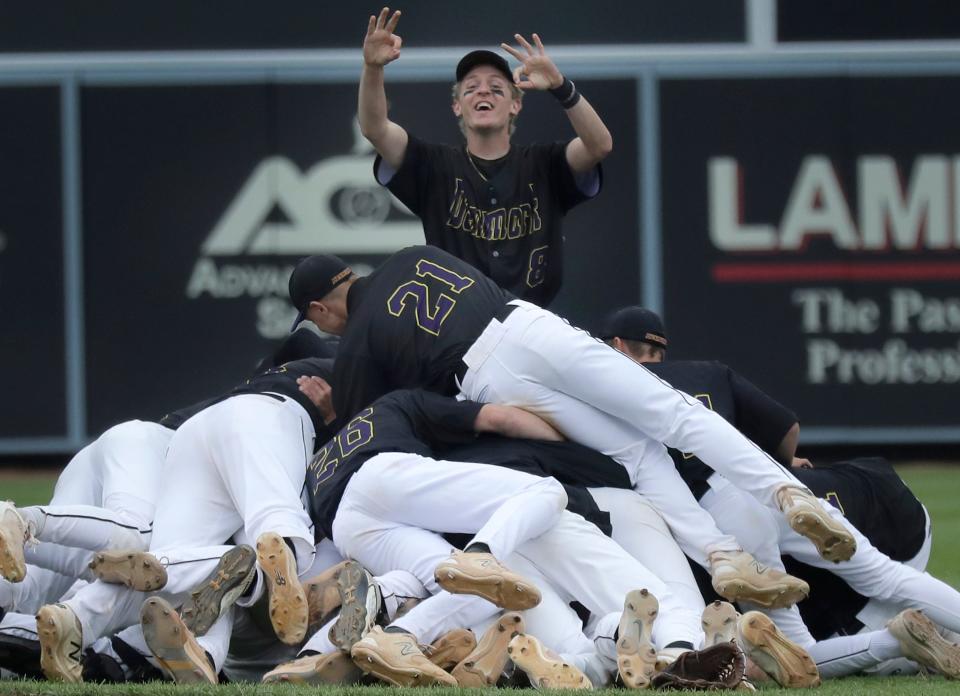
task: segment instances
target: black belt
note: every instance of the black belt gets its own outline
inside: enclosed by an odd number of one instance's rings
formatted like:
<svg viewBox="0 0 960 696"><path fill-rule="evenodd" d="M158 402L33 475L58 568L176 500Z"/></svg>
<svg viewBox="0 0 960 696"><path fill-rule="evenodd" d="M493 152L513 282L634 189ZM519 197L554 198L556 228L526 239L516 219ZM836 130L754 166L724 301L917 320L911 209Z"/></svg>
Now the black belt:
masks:
<svg viewBox="0 0 960 696"><path fill-rule="evenodd" d="M503 323L506 319L518 306L513 304L505 304L495 313L492 319ZM454 373L459 384L462 384L465 375L468 370L468 366L461 359Z"/></svg>

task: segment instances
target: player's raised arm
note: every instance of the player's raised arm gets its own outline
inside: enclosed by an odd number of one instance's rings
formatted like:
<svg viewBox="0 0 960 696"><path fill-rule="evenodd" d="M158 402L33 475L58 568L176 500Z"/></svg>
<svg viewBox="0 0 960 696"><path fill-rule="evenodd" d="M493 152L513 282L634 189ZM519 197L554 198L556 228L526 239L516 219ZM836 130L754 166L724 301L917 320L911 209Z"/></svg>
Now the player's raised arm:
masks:
<svg viewBox="0 0 960 696"><path fill-rule="evenodd" d="M506 437L555 441L564 441L563 435L543 419L530 412L515 407L493 404L485 404L478 412L474 428L478 432L492 432Z"/></svg>
<svg viewBox="0 0 960 696"><path fill-rule="evenodd" d="M577 135L567 146L566 157L571 169L576 173L588 172L612 152L613 143L611 134L595 110L577 90L573 82L564 77L552 60L546 53L540 37L535 32L532 36L535 46L530 44L522 35L516 33L515 38L523 51L504 43L500 46L522 64L514 71L514 78L518 87L525 90L534 89L548 91L561 103Z"/></svg>
<svg viewBox="0 0 960 696"><path fill-rule="evenodd" d="M388 7L384 7L378 16L370 16L363 46L363 57L364 61L359 88L358 107L358 118L362 134L369 140L388 165L397 170L402 162L408 140L407 131L387 118L387 103L384 84L384 66L399 57L402 41L401 37L394 33L401 14L398 9L391 15Z"/></svg>

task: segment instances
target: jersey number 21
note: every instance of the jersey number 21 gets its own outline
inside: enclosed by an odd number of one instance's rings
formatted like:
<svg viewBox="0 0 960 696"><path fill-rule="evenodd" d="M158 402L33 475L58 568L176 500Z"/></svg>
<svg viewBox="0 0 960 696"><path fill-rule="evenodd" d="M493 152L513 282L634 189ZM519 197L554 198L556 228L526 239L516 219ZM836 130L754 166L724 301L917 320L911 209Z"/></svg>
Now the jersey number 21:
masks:
<svg viewBox="0 0 960 696"><path fill-rule="evenodd" d="M447 294L446 289L434 297L429 286L424 282L417 280L411 280L398 286L388 300L387 307L391 315L399 318L409 305L413 305L416 322L419 328L433 335L439 335L440 328L456 304L456 296L474 284L474 279L461 275L425 259L420 259L416 265L416 276L426 281L428 277L439 281L448 287L453 296Z"/></svg>

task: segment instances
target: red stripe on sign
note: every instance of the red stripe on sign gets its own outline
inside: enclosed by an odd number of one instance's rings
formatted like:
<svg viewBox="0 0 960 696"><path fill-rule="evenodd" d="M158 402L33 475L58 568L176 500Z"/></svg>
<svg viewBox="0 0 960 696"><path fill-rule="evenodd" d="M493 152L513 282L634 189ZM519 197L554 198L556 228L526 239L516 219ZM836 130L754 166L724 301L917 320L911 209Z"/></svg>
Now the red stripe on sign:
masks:
<svg viewBox="0 0 960 696"><path fill-rule="evenodd" d="M848 280L873 281L960 280L960 262L862 262L856 263L834 262L819 262L797 263L772 262L751 264L731 263L717 263L712 270L713 280L717 282L746 282L771 283L805 281L841 281Z"/></svg>

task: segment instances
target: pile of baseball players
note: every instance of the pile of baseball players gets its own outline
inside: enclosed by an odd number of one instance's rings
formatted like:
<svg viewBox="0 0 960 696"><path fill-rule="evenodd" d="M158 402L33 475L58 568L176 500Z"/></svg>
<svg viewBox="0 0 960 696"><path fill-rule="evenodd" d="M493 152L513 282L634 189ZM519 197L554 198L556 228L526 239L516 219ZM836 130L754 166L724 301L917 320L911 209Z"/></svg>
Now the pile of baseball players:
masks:
<svg viewBox="0 0 960 696"><path fill-rule="evenodd" d="M844 674L931 671L960 678L960 593L923 571L931 548L926 511L884 460L867 459L822 466L795 457L800 428L795 414L723 364L664 360L669 338L658 316L637 306L612 312L597 339L543 308L560 289L561 214L600 192L600 162L613 145L599 116L549 59L538 36L505 49L521 62L516 74L492 51L472 51L457 67L453 104L468 144L453 148L422 143L387 118L382 69L400 53L399 14L385 9L368 24L360 91L360 126L380 152L374 174L423 219L428 245L402 249L361 278L339 257L323 255L302 259L289 279L290 300L300 313L289 337L233 390L152 421L133 420L114 426L77 454L62 473L49 506L0 506L0 667L12 674L66 681L214 683L239 680L465 686L750 688L757 680L804 688ZM568 143L538 148L509 142L523 89L548 89L558 99L578 136Z"/></svg>

